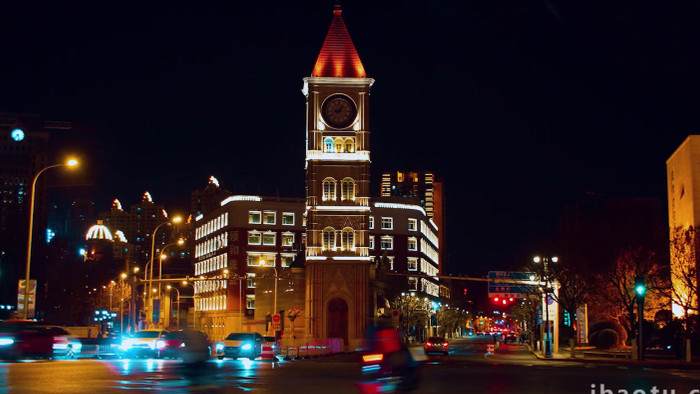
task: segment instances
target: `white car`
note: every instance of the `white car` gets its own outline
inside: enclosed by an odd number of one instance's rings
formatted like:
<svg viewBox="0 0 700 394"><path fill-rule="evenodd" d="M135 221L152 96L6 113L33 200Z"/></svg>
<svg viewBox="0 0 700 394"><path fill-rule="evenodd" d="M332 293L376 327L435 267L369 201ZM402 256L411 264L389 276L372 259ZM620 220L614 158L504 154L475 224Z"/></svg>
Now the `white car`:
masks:
<svg viewBox="0 0 700 394"><path fill-rule="evenodd" d="M162 330L142 330L123 340L120 349L122 352L122 356L127 358L138 357L155 357L158 355L157 342L165 337L168 331Z"/></svg>

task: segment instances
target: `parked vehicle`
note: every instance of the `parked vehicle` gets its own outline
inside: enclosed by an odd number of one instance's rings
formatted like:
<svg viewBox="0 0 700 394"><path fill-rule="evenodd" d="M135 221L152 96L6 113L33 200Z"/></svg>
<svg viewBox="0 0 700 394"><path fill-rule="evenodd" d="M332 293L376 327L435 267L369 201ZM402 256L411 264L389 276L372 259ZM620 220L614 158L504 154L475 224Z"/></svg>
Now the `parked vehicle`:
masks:
<svg viewBox="0 0 700 394"><path fill-rule="evenodd" d="M227 357L235 359L239 357L246 357L252 360L261 355L261 348L264 339L259 333L231 333L223 340L225 341L216 344L216 351L217 357L221 360Z"/></svg>

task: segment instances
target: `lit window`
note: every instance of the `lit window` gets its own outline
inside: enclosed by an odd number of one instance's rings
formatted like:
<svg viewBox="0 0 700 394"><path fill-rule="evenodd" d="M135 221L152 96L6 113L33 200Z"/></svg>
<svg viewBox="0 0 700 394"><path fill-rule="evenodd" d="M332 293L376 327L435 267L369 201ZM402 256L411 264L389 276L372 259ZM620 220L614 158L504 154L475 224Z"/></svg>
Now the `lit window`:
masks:
<svg viewBox="0 0 700 394"><path fill-rule="evenodd" d="M286 212L285 211L282 215L282 225L294 225L294 213Z"/></svg>
<svg viewBox="0 0 700 394"><path fill-rule="evenodd" d="M256 286L255 277L255 273L247 273L247 287L250 288L255 288Z"/></svg>
<svg viewBox="0 0 700 394"><path fill-rule="evenodd" d="M323 182L323 201L336 201L336 181L332 178L326 178Z"/></svg>
<svg viewBox="0 0 700 394"><path fill-rule="evenodd" d="M248 234L248 244L251 245L260 245L261 243L261 234L258 232L254 231L250 231Z"/></svg>
<svg viewBox="0 0 700 394"><path fill-rule="evenodd" d="M329 137L328 137L324 139L324 152L329 153L333 152L333 139Z"/></svg>
<svg viewBox="0 0 700 394"><path fill-rule="evenodd" d="M373 236L369 236L369 249L374 249L375 237Z"/></svg>
<svg viewBox="0 0 700 394"><path fill-rule="evenodd" d="M341 138L336 138L334 142L335 147L335 151L336 153L340 153L344 152L344 140Z"/></svg>
<svg viewBox="0 0 700 394"><path fill-rule="evenodd" d="M249 224L260 224L261 222L261 212L259 211L249 211Z"/></svg>
<svg viewBox="0 0 700 394"><path fill-rule="evenodd" d="M276 245L276 233L272 232L267 232L265 233L264 233L262 238L263 242L263 245Z"/></svg>
<svg viewBox="0 0 700 394"><path fill-rule="evenodd" d="M274 254L265 254L261 256L258 262L258 265L264 267L275 267L276 265L276 255Z"/></svg>
<svg viewBox="0 0 700 394"><path fill-rule="evenodd" d="M246 295L246 305L247 309L255 309L255 295Z"/></svg>
<svg viewBox="0 0 700 394"><path fill-rule="evenodd" d="M293 246L294 242L294 233L283 233L282 236L282 246Z"/></svg>
<svg viewBox="0 0 700 394"><path fill-rule="evenodd" d="M383 236L381 239L381 249L384 250L393 250L393 237L391 236Z"/></svg>
<svg viewBox="0 0 700 394"><path fill-rule="evenodd" d="M331 250L335 249L335 231L332 227L328 227L323 230L323 249L326 250Z"/></svg>
<svg viewBox="0 0 700 394"><path fill-rule="evenodd" d="M417 240L415 237L411 237L409 238L408 239L408 250L411 251L417 251Z"/></svg>
<svg viewBox="0 0 700 394"><path fill-rule="evenodd" d="M408 258L407 267L408 270L413 271L417 271L418 269L418 259L416 258Z"/></svg>
<svg viewBox="0 0 700 394"><path fill-rule="evenodd" d="M276 213L273 211L265 211L263 215L263 223L268 225L272 225L276 224Z"/></svg>
<svg viewBox="0 0 700 394"><path fill-rule="evenodd" d="M408 230L411 231L417 231L417 220L415 219L408 219Z"/></svg>
<svg viewBox="0 0 700 394"><path fill-rule="evenodd" d="M352 250L354 247L354 230L351 228L346 227L342 231L341 235L342 247L343 250Z"/></svg>
<svg viewBox="0 0 700 394"><path fill-rule="evenodd" d="M382 217L382 221L381 226L382 229L389 229L389 230L393 229L393 218L391 217Z"/></svg>
<svg viewBox="0 0 700 394"><path fill-rule="evenodd" d="M341 200L355 200L355 183L353 179L349 178L345 178L342 182L341 187Z"/></svg>
<svg viewBox="0 0 700 394"><path fill-rule="evenodd" d="M294 259L295 255L290 254L288 255L285 254L281 255L281 265L283 268L287 268L290 267Z"/></svg>
<svg viewBox="0 0 700 394"><path fill-rule="evenodd" d="M413 277L409 277L408 280L408 285L409 291L417 291L418 282L417 278Z"/></svg>
<svg viewBox="0 0 700 394"><path fill-rule="evenodd" d="M354 142L352 138L346 138L345 141L345 152L352 153L355 151L354 144Z"/></svg>
<svg viewBox="0 0 700 394"><path fill-rule="evenodd" d="M389 270L393 271L394 269L394 257L392 256L390 257L388 257L389 265Z"/></svg>
<svg viewBox="0 0 700 394"><path fill-rule="evenodd" d="M374 218L373 216L369 216L369 229L374 229Z"/></svg>

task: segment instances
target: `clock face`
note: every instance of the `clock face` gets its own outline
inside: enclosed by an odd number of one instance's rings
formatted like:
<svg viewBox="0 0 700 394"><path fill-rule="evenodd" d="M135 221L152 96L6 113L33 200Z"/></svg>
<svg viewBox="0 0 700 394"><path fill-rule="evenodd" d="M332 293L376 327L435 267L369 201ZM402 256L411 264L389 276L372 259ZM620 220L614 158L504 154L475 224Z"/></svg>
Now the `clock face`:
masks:
<svg viewBox="0 0 700 394"><path fill-rule="evenodd" d="M354 102L346 96L342 95L333 95L326 99L322 107L322 114L325 121L328 125L334 128L344 128L350 126L353 122L357 114L356 108Z"/></svg>
<svg viewBox="0 0 700 394"><path fill-rule="evenodd" d="M11 138L15 141L21 141L24 139L25 135L22 129L17 128L11 131Z"/></svg>

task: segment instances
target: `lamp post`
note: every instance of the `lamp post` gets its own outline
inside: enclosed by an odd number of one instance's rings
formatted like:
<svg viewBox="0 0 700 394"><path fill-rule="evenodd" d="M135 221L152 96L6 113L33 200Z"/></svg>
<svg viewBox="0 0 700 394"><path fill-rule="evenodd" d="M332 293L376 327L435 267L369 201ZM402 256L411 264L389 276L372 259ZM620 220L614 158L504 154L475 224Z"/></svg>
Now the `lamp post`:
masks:
<svg viewBox="0 0 700 394"><path fill-rule="evenodd" d="M127 277L127 273L121 273L120 278L121 299L120 304L120 338L123 337L123 322L124 290L124 281Z"/></svg>
<svg viewBox="0 0 700 394"><path fill-rule="evenodd" d="M162 261L168 256L163 253L165 252L166 248L175 245L183 245L185 241L183 240L185 239L180 238L177 242L168 244L163 247L159 256L159 273L158 294L160 298L160 296L162 289Z"/></svg>
<svg viewBox="0 0 700 394"><path fill-rule="evenodd" d="M550 258L537 256L532 259L536 263L542 263L545 282L545 306L546 322L545 329L546 327L545 358L552 358L552 341L551 324L549 319L549 315L550 283L548 272L548 262L550 261L554 263L558 261L558 257L552 257Z"/></svg>
<svg viewBox="0 0 700 394"><path fill-rule="evenodd" d="M34 177L32 183L30 197L30 210L29 223L28 238L26 262L25 282L24 289L23 318L28 319L29 297L30 266L31 264L31 253L33 233L34 208L36 185L38 179L41 174L50 169L64 166L73 167L77 165L78 161L74 159L70 159L65 163L57 164L48 166L39 171Z"/></svg>
<svg viewBox="0 0 700 394"><path fill-rule="evenodd" d="M190 283L186 280L185 280L181 282L184 286L188 285L192 286L193 290L193 296L192 294L193 304L194 314L193 318L194 326L195 330L198 326L197 321L197 302L196 298L197 296L195 286L193 283Z"/></svg>
<svg viewBox="0 0 700 394"><path fill-rule="evenodd" d="M173 289L174 290L177 292L176 308L176 327L179 328L179 315L180 297L180 293L178 289L177 288L170 285L166 285L168 286L166 288L169 290Z"/></svg>
<svg viewBox="0 0 700 394"><path fill-rule="evenodd" d="M151 294L153 275L154 256L155 250L155 240L157 232L163 225L170 225L173 223L178 223L183 219L178 216L172 219L172 221L167 221L160 224L154 229L152 236L152 241L150 259L150 266L149 281L148 285L149 289L148 294L148 313L150 316L151 323L153 317L152 294ZM149 319L147 315L147 322Z"/></svg>
<svg viewBox="0 0 700 394"><path fill-rule="evenodd" d="M273 309L273 314L277 314L277 289L278 273L277 269L275 265L274 265L270 268L273 268L275 273L274 280ZM260 259L260 266L264 266L265 261L264 259ZM272 263L275 264L277 263Z"/></svg>

